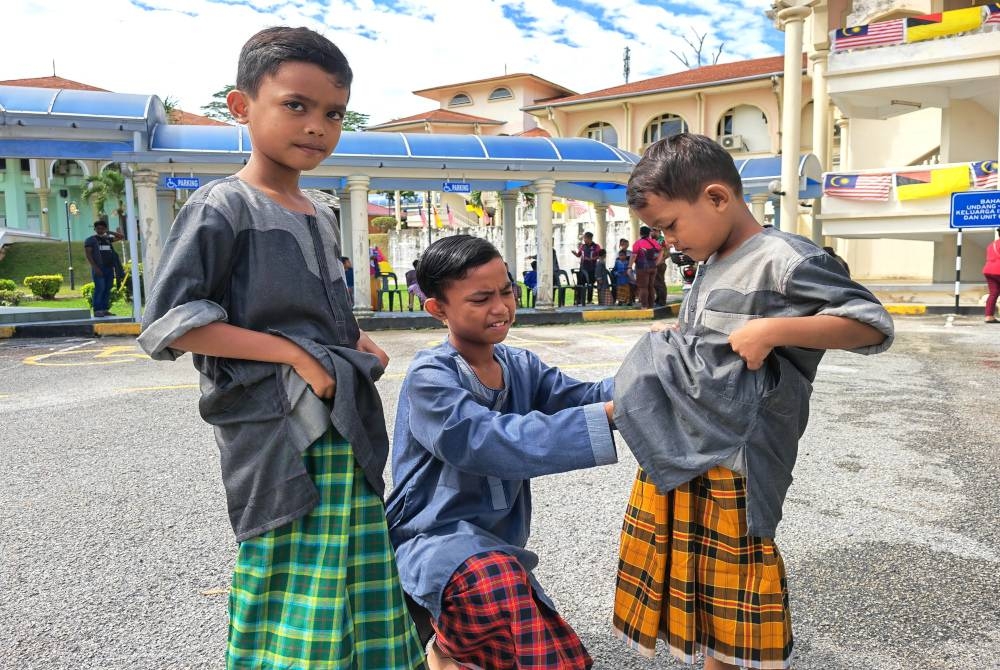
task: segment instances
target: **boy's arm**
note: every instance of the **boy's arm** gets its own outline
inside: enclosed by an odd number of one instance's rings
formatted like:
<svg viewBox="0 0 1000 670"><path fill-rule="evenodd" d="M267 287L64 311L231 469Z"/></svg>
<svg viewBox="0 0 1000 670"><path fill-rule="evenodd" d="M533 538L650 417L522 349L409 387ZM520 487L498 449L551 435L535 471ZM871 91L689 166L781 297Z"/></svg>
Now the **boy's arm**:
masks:
<svg viewBox="0 0 1000 670"><path fill-rule="evenodd" d="M818 349L854 349L875 346L887 339L884 333L869 325L846 317L823 315L754 319L730 335L729 341L734 351L745 360L748 368L752 370L759 369L772 349L779 346Z"/></svg>
<svg viewBox="0 0 1000 670"><path fill-rule="evenodd" d="M749 369L758 369L772 349L779 346L819 349L845 349L864 354L878 353L889 348L894 336L893 320L872 293L849 278L839 263L824 252L802 259L786 276L782 290L792 310L806 316L777 317L754 319L731 334L729 340L734 349L747 363Z"/></svg>
<svg viewBox="0 0 1000 670"><path fill-rule="evenodd" d="M316 359L292 341L282 337L259 332L218 321L186 331L169 345L176 351L196 353L209 356L285 364L290 365L305 381L317 396L328 399L333 397L335 392L335 381Z"/></svg>
<svg viewBox="0 0 1000 670"><path fill-rule="evenodd" d="M470 392L460 387L456 370L449 370L445 361L432 361L415 366L408 375L406 390L409 406L409 428L415 439L437 458L463 471L479 475L518 480L617 462L617 457L608 419L608 408L603 403L571 408L549 414L535 410L523 415L493 411L477 402Z"/></svg>

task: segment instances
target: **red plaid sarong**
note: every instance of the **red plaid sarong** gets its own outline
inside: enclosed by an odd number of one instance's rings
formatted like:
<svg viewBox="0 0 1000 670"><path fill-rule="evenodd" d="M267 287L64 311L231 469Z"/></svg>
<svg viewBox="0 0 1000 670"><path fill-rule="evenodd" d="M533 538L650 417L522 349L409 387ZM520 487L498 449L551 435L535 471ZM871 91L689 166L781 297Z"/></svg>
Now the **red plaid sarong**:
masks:
<svg viewBox="0 0 1000 670"><path fill-rule="evenodd" d="M518 668L571 670L590 668L593 662L577 635L565 620L536 597L527 572L515 558L499 550L474 555L462 564L452 576L442 595L442 609L440 619L433 624L437 637L436 644L442 653L463 664L491 670L502 670Z"/></svg>

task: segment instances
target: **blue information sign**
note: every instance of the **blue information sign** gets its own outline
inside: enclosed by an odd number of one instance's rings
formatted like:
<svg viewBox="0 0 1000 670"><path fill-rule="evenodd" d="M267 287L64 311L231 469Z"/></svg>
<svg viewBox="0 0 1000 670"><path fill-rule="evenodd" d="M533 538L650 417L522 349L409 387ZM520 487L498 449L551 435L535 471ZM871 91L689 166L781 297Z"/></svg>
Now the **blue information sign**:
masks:
<svg viewBox="0 0 1000 670"><path fill-rule="evenodd" d="M464 182L445 182L442 186L442 191L446 193L471 193L471 184Z"/></svg>
<svg viewBox="0 0 1000 670"><path fill-rule="evenodd" d="M1000 227L1000 191L975 191L971 192L952 193L950 228L995 228Z"/></svg>
<svg viewBox="0 0 1000 670"><path fill-rule="evenodd" d="M172 189L180 189L195 190L200 187L200 178L196 177L166 177L164 181L165 188Z"/></svg>

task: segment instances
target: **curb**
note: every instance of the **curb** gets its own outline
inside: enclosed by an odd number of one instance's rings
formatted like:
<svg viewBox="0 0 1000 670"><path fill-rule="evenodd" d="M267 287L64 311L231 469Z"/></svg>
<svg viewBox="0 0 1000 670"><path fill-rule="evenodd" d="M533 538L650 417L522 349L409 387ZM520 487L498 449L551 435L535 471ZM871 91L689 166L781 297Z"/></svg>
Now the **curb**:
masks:
<svg viewBox="0 0 1000 670"><path fill-rule="evenodd" d="M927 313L927 305L921 304L915 304L898 303L894 304L885 304L883 305L887 312L892 315L923 315Z"/></svg>
<svg viewBox="0 0 1000 670"><path fill-rule="evenodd" d="M0 328L0 339L5 339L12 338L15 333L15 327L5 326Z"/></svg>
<svg viewBox="0 0 1000 670"><path fill-rule="evenodd" d="M93 331L94 336L102 337L105 336L139 336L142 324L131 322L133 323L120 323L94 324Z"/></svg>

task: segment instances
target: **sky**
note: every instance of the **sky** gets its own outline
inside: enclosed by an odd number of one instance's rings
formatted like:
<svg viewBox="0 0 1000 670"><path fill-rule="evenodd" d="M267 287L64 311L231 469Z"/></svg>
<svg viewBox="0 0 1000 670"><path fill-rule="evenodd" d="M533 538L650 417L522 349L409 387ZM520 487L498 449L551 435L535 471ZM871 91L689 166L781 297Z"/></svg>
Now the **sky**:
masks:
<svg viewBox="0 0 1000 670"><path fill-rule="evenodd" d="M623 50L630 48L631 82L683 70L685 66L670 52L693 53L683 38L706 34L704 53L710 59L723 41L722 63L781 54L783 36L765 16L770 0L348 0L98 0L19 0L4 3L0 28L4 57L0 59L0 80L46 76L55 74L116 92L150 94L173 98L181 108L198 114L215 92L234 81L240 46L259 29L275 25L307 26L324 34L346 53L355 75L349 109L369 115L372 124L436 109L433 101L413 95L411 91L525 71L580 93L623 84Z"/></svg>

